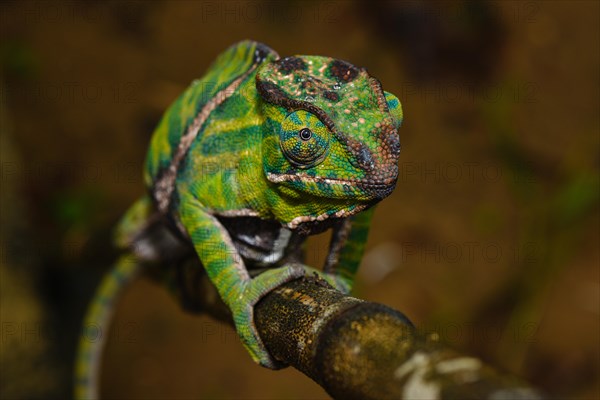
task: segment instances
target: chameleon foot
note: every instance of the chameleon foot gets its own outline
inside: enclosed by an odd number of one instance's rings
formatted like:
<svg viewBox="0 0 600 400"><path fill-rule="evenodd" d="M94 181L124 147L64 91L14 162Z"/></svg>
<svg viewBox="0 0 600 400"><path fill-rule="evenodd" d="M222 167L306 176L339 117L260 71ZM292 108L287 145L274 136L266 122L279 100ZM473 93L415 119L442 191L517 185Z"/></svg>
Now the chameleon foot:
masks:
<svg viewBox="0 0 600 400"><path fill-rule="evenodd" d="M245 283L235 303L230 305L237 331L245 347L254 361L268 368L275 369L283 368L283 365L272 358L260 338L254 320L254 306L263 296L284 283L304 276L315 275L324 280L336 289L347 294L350 290L350 284L337 275L323 272L302 264L294 263L279 268L269 269Z"/></svg>
<svg viewBox="0 0 600 400"><path fill-rule="evenodd" d="M272 358L261 340L254 322L254 317L253 313L254 305L266 294L275 288L286 282L305 276L306 272L303 265L299 264L292 264L282 267L268 270L255 277L249 281L245 282L235 301L230 304L231 309L237 332L241 339L243 344L251 356L254 361L265 367L273 369L278 369L284 366Z"/></svg>

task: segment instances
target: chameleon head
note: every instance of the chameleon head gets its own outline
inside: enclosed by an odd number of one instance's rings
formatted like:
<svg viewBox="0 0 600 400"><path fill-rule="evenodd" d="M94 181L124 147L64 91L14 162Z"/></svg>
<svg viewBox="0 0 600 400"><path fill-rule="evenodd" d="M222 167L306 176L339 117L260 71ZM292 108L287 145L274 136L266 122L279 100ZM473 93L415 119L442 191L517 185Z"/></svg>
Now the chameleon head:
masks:
<svg viewBox="0 0 600 400"><path fill-rule="evenodd" d="M371 205L389 195L395 187L398 174L398 160L400 152L400 143L397 131L402 121L402 111L398 99L389 93L383 91L380 82L369 74L364 68L358 68L346 62L326 57L310 56L295 56L281 59L261 66L257 74L256 83L267 125L263 143L263 157L265 173L269 181L276 183L291 195L308 195L320 198L322 202L351 205Z"/></svg>

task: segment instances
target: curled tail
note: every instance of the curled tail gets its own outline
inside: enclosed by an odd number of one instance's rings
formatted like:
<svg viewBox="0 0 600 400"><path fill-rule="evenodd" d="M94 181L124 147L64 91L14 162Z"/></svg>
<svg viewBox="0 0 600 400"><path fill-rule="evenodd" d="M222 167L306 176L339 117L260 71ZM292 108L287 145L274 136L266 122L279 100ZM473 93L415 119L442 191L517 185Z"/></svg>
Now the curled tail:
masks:
<svg viewBox="0 0 600 400"><path fill-rule="evenodd" d="M109 329L114 309L122 293L131 281L135 279L141 269L141 265L137 257L130 253L121 256L112 270L103 279L87 311L80 336L75 369L75 399L98 399L99 374L103 350L108 337Z"/></svg>

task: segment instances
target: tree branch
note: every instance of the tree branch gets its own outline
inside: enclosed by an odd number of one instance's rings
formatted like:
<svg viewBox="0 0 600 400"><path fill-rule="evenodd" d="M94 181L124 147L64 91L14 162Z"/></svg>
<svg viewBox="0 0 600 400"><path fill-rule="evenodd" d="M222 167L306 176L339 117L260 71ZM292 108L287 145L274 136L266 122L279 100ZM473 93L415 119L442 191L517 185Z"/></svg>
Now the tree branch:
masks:
<svg viewBox="0 0 600 400"><path fill-rule="evenodd" d="M463 355L439 342L438 335L434 333L427 335L418 331L402 313L380 304L365 301L342 294L317 277L308 277L287 283L267 294L255 307L255 320L261 336L270 353L284 365L291 365L314 380L335 399L494 399L543 399L542 395L518 378L497 371L476 358ZM201 279L196 278L194 285L188 287L187 304L196 304L191 310L202 310L222 320L232 323L230 316L207 278Z"/></svg>
<svg viewBox="0 0 600 400"><path fill-rule="evenodd" d="M364 301L342 294L315 278L292 281L271 292L255 306L255 319L261 336L271 354L277 359L293 366L320 384L332 397L342 399L401 399L540 399L541 395L514 377L498 373L475 358L465 356L440 344L435 334L427 336L419 333L402 313L382 305Z"/></svg>

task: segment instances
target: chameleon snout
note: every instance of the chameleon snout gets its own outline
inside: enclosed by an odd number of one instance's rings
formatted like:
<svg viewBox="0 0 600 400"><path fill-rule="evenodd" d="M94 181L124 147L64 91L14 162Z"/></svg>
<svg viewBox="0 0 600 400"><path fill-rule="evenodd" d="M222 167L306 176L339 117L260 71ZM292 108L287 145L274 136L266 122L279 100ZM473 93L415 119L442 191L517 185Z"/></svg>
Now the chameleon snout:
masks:
<svg viewBox="0 0 600 400"><path fill-rule="evenodd" d="M347 147L351 157L351 163L365 172L365 176L361 180L360 185L367 194L376 199L382 199L390 194L394 189L396 185L398 176L398 163L401 147L399 136L396 128L390 125L385 125L377 134L377 138L375 146L369 147L366 143L352 140L350 139Z"/></svg>

